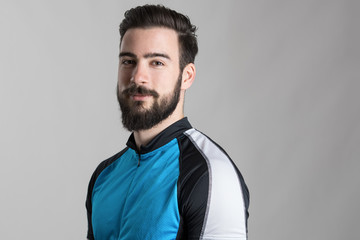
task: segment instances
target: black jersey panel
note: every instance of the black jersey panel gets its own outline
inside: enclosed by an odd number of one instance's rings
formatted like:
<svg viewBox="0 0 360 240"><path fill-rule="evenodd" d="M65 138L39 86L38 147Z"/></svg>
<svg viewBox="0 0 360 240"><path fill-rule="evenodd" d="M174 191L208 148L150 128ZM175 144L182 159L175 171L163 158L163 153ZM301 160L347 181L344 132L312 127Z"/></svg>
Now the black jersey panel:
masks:
<svg viewBox="0 0 360 240"><path fill-rule="evenodd" d="M207 164L205 159L192 143L189 138L184 135L179 138L178 139L180 151L180 173L178 182L179 196L179 211L183 221L182 229L179 229L179 234L182 234L182 237L177 239L198 239L200 238L206 216L209 186L209 177Z"/></svg>

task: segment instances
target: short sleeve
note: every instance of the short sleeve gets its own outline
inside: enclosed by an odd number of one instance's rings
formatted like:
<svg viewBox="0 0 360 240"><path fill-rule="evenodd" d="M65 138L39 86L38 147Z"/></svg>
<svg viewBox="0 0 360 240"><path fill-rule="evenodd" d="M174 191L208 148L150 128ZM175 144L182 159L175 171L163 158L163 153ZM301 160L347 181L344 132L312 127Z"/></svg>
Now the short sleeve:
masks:
<svg viewBox="0 0 360 240"><path fill-rule="evenodd" d="M183 142L184 157L189 159L184 159L182 165L182 170L186 172L182 174L181 179L183 179L180 197L180 203L183 204L181 210L184 215L184 229L187 230L189 239L217 239L221 240L234 239L247 240L247 226L249 199L249 193L243 178L240 172L225 151L210 139L201 133L195 130L190 130L186 133L192 144ZM191 154L186 152L191 150Z"/></svg>

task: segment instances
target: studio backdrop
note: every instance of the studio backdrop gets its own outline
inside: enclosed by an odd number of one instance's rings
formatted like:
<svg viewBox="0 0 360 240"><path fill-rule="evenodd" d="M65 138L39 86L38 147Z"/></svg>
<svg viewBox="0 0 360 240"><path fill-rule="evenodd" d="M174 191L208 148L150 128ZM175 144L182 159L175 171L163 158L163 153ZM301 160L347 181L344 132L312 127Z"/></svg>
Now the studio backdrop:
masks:
<svg viewBox="0 0 360 240"><path fill-rule="evenodd" d="M125 10L146 3L161 3L187 15L198 28L199 52L196 61L197 75L194 84L186 93L185 112L194 127L206 133L226 150L243 174L250 191L249 239L299 240L308 239L318 240L359 239L360 203L360 145L359 2L350 0L260 1L241 0L225 1L130 1L112 0L106 1L84 0L73 1L19 0L0 0L0 235L0 239L12 240L23 239L85 239L87 227L85 204L88 180L97 165L123 148L130 133L122 128L116 90L119 38L118 27Z"/></svg>

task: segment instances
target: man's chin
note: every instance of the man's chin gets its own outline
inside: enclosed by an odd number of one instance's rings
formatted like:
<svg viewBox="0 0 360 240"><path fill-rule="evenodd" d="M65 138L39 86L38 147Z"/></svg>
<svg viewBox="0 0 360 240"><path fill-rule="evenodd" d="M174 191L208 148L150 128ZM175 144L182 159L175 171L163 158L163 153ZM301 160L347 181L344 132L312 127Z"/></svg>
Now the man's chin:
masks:
<svg viewBox="0 0 360 240"><path fill-rule="evenodd" d="M132 110L130 111L135 113L137 112L141 113L147 111L151 109L151 106L146 106L149 105L145 103L140 101L135 101L137 102L133 102L131 106L129 108Z"/></svg>

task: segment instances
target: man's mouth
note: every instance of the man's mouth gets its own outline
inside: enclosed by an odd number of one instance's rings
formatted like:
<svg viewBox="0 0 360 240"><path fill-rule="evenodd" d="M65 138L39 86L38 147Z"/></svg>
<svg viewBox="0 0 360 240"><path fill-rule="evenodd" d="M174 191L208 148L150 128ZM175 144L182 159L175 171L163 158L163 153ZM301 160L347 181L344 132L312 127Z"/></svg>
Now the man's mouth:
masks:
<svg viewBox="0 0 360 240"><path fill-rule="evenodd" d="M130 96L131 99L135 101L144 101L153 96L149 94L134 94Z"/></svg>
<svg viewBox="0 0 360 240"><path fill-rule="evenodd" d="M151 97L158 98L159 96L159 95L156 91L145 88L146 87L133 85L127 89L124 90L123 93L126 96L135 101L143 101Z"/></svg>

